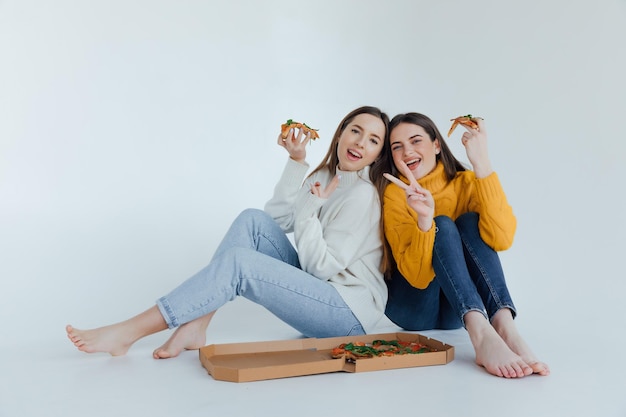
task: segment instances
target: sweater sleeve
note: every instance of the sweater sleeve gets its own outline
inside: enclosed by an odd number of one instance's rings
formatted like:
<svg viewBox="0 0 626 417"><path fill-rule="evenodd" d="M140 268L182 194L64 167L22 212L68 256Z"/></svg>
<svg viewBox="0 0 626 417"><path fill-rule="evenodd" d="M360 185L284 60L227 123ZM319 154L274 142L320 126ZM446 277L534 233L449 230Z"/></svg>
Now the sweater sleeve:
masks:
<svg viewBox="0 0 626 417"><path fill-rule="evenodd" d="M309 168L308 164L299 163L289 158L287 162L280 178L274 189L274 193L271 199L266 202L264 209L280 226L285 233L293 232L293 227L295 215L295 203L304 178Z"/></svg>
<svg viewBox="0 0 626 417"><path fill-rule="evenodd" d="M417 215L407 204L404 191L395 184L389 184L386 189L384 195L384 223L385 235L390 247L399 271L413 287L423 289L427 287L436 275L432 266L432 258L435 236L435 226L434 221L430 230L426 232L421 231L417 225Z"/></svg>
<svg viewBox="0 0 626 417"><path fill-rule="evenodd" d="M303 270L322 280L328 280L345 271L354 261L360 250L361 243L370 238L372 233L377 233L377 226L380 220L380 208L374 187L364 181L362 185L350 187L348 191L342 189L342 194L334 201L322 199L310 193L304 198L298 202L298 212L295 224L294 236L298 250L300 263ZM332 212L330 218L325 225L322 225L318 214L324 204L330 204Z"/></svg>
<svg viewBox="0 0 626 417"><path fill-rule="evenodd" d="M510 248L513 242L517 224L513 211L507 200L502 186L496 173L495 172L484 178L475 180L475 196L472 198L469 209L480 213L479 222L479 228L480 234L483 239L490 247L496 251L501 251Z"/></svg>

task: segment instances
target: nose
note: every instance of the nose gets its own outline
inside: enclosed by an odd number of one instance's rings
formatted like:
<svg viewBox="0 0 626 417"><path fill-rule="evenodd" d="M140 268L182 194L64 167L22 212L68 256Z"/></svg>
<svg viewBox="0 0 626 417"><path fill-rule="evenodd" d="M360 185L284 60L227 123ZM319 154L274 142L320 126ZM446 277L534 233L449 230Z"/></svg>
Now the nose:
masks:
<svg viewBox="0 0 626 417"><path fill-rule="evenodd" d="M365 139L365 135L361 135L357 138L356 143L356 145L359 147L363 148L363 144Z"/></svg>

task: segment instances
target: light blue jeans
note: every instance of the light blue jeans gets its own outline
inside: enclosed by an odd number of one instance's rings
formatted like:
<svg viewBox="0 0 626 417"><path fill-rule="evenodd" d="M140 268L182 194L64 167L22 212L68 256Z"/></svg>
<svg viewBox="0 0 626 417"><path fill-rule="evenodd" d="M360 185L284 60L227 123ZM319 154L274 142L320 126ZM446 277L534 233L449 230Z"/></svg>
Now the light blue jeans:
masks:
<svg viewBox="0 0 626 417"><path fill-rule="evenodd" d="M264 211L256 209L246 209L238 216L229 229L208 265L165 296L157 300L157 305L169 328L177 327L214 311L237 296L242 296L263 306L279 318L307 337L328 337L358 335L365 333L360 323L333 286L303 271L300 267L297 252L278 224Z"/></svg>

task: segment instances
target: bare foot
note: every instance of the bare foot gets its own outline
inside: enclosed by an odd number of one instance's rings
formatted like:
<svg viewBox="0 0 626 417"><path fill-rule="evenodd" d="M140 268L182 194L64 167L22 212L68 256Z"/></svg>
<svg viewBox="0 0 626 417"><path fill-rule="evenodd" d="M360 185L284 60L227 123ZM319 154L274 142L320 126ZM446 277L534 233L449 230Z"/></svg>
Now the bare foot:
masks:
<svg viewBox="0 0 626 417"><path fill-rule="evenodd" d="M545 376L549 375L550 371L548 365L538 360L535 355L518 332L509 310L505 309L497 312L493 317L492 322L495 329L512 351L519 355L532 369L533 373Z"/></svg>
<svg viewBox="0 0 626 417"><path fill-rule="evenodd" d="M143 337L157 332L166 329L167 325L156 306L154 306L149 309L128 320L107 326L89 330L82 330L74 328L70 325L66 326L67 335L71 342L81 351L89 353L100 352L105 352L115 356L124 355L133 343Z"/></svg>
<svg viewBox="0 0 626 417"><path fill-rule="evenodd" d="M524 361L523 358L511 350L500 336L495 331L487 331L474 345L476 353L476 363L484 368L490 373L497 376L508 378L520 378L532 374L532 367Z"/></svg>
<svg viewBox="0 0 626 417"><path fill-rule="evenodd" d="M202 347L206 344L206 329L208 325L208 321L206 324L200 318L191 322L184 324L177 328L170 338L161 346L153 351L153 357L156 359L164 359L176 357L184 350L196 350Z"/></svg>
<svg viewBox="0 0 626 417"><path fill-rule="evenodd" d="M89 330L82 330L74 328L70 325L66 326L67 335L70 340L79 350L87 353L104 352L108 353L113 356L117 356L124 355L135 341L129 333L122 323Z"/></svg>
<svg viewBox="0 0 626 417"><path fill-rule="evenodd" d="M548 365L538 360L534 354L518 332L514 326L498 326L496 329L510 349L521 357L532 369L532 373L537 374L542 376L546 376L550 374L550 370Z"/></svg>
<svg viewBox="0 0 626 417"><path fill-rule="evenodd" d="M480 312L474 311L469 311L465 317L465 324L476 353L476 363L484 368L493 375L508 378L519 378L532 374L533 370L524 360L521 356L511 350L495 329Z"/></svg>
<svg viewBox="0 0 626 417"><path fill-rule="evenodd" d="M542 376L546 376L550 374L550 370L548 365L538 360L519 334L513 335L504 336L503 338L507 345L523 359L532 369L534 373Z"/></svg>

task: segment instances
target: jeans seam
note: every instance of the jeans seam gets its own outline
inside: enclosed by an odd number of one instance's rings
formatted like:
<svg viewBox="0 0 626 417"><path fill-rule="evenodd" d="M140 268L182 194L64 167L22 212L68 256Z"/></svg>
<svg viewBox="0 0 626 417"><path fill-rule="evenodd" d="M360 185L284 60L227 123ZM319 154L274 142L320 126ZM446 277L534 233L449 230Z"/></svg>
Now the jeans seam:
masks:
<svg viewBox="0 0 626 417"><path fill-rule="evenodd" d="M287 259L286 255L280 246L280 245L277 244L276 240L270 239L269 236L260 231L256 231L256 237L255 248L258 249L259 245L259 238L263 238L273 246L277 253L279 253L282 261L286 261Z"/></svg>
<svg viewBox="0 0 626 417"><path fill-rule="evenodd" d="M502 308L503 305L497 293L494 289L489 275L482 265L480 261L474 252L472 247L468 243L461 232L460 236L468 253L479 270L484 282L487 284L490 293L493 298L495 303L499 307L497 308Z"/></svg>
<svg viewBox="0 0 626 417"><path fill-rule="evenodd" d="M346 336L350 336L353 335L354 330L360 328L359 334L365 334L363 327L359 320L354 314L352 310L345 302L342 297L339 298L343 301L342 305L333 304L326 300L323 300L293 289L284 285L282 281L276 282L269 281L266 279L260 279L254 276L251 277L241 278L239 280L240 284L244 280L253 280L264 283L266 285L271 285L294 294L312 301L320 305L323 305L329 308L333 311L337 313L341 311L343 313L348 312L356 323L352 326ZM247 298L241 291L236 294Z"/></svg>
<svg viewBox="0 0 626 417"><path fill-rule="evenodd" d="M162 308L162 316L164 312L165 314L164 320L165 318L166 323L170 329L174 328L178 326L178 322L175 317L172 309L167 301L166 297L161 297L156 304Z"/></svg>
<svg viewBox="0 0 626 417"><path fill-rule="evenodd" d="M460 319L465 327L464 318L465 312L472 310L473 308L466 305L464 298L459 296L459 292L454 280L448 278L448 281L453 290L455 294L455 298L458 300L462 300ZM434 253L437 258L439 263L442 267L446 275L450 276L445 262L443 262L437 250L435 250Z"/></svg>
<svg viewBox="0 0 626 417"><path fill-rule="evenodd" d="M239 280L240 283L246 279L254 280L258 282L262 282L268 284L278 287L282 289L320 303L333 308L345 310L352 310L346 305L342 306L334 305L328 302L304 293L296 291L293 289L286 286L282 285L281 286L282 282L274 282L262 279L257 278L256 276L242 278L240 275ZM243 296L241 289L240 287L236 295Z"/></svg>

